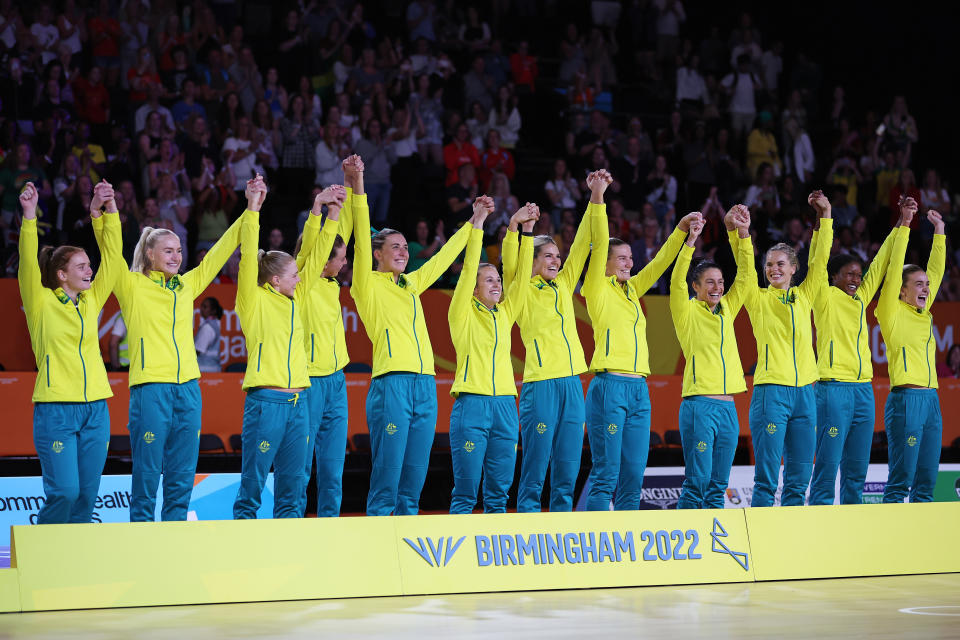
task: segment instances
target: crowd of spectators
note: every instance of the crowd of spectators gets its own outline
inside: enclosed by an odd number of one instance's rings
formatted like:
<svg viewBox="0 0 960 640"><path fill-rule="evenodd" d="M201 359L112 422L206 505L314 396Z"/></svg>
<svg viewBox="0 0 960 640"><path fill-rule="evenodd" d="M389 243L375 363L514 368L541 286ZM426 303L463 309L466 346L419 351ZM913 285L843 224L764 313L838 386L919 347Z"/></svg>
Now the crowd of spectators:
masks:
<svg viewBox="0 0 960 640"><path fill-rule="evenodd" d="M811 188L825 188L834 207L837 250L871 259L896 216L894 206L901 193L943 213L951 233L958 228L952 193L936 167L916 165L913 151L933 126L916 123L902 94L870 110L853 112L844 86L827 86L816 51L792 50L754 24L751 14L707 21L688 16L682 0L597 0L581 4L531 0L490 0L473 4L448 0L385 1L313 0L281 5L228 0L44 0L30 4L0 0L0 226L6 275L15 274L19 190L28 179L40 188L44 242L80 245L97 257L87 210L93 184L104 177L116 185L128 258L143 226L168 227L181 238L187 268L198 260L242 210L244 181L262 172L274 187L263 213L265 245L292 249L311 201L310 190L343 181L339 161L352 152L363 156L372 224L399 228L411 239L411 268L423 263L470 214L473 199L486 192L498 206L488 225L487 258L495 261L509 215L524 201L537 201L545 212L535 232L552 235L566 254L588 198L586 173L605 167L615 176L607 197L611 234L632 244L638 270L654 255L681 214L700 209L708 220L697 251L732 267L721 218L725 208L742 201L752 209L757 256L776 241L791 243L805 261L815 216L805 200ZM932 228L918 215L907 261L925 263ZM960 299L960 271L951 245L942 299ZM220 278L229 283L237 269L233 259Z"/></svg>

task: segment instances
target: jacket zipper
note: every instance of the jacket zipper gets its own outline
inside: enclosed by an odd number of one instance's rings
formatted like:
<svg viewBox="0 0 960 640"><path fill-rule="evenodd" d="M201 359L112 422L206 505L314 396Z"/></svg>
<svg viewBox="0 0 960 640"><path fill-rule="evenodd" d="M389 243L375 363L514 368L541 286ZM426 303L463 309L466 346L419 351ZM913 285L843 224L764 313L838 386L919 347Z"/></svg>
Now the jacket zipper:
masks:
<svg viewBox="0 0 960 640"><path fill-rule="evenodd" d="M862 300L859 300L861 306L857 340L858 372L857 380L860 380L862 373L862 358L859 347L863 326L864 305Z"/></svg>
<svg viewBox="0 0 960 640"><path fill-rule="evenodd" d="M310 360L312 364L314 362L315 350L315 334L311 332L311 353Z"/></svg>
<svg viewBox="0 0 960 640"><path fill-rule="evenodd" d="M792 332L792 350L793 360L795 372L795 386L798 386L798 372L796 360L796 329L794 312L792 304L789 304L790 308Z"/></svg>
<svg viewBox="0 0 960 640"><path fill-rule="evenodd" d="M541 357L536 339L534 339L534 344L539 367L543 367Z"/></svg>
<svg viewBox="0 0 960 640"><path fill-rule="evenodd" d="M78 306L75 308L80 319L80 337L78 347L78 353L81 362L83 375L83 386L84 402L87 402L87 380L85 363L82 352L83 335L84 325L83 318Z"/></svg>
<svg viewBox="0 0 960 640"><path fill-rule="evenodd" d="M260 372L261 368L262 349L263 343L261 342L258 347L257 368L257 372Z"/></svg>
<svg viewBox="0 0 960 640"><path fill-rule="evenodd" d="M926 361L928 373L928 380L927 387L931 387L931 373L929 353L929 349L930 341L932 337L932 316L930 322L930 327L927 340L925 344Z"/></svg>
<svg viewBox="0 0 960 640"><path fill-rule="evenodd" d="M829 367L832 368L833 366L833 341L831 340L829 344Z"/></svg>
<svg viewBox="0 0 960 640"><path fill-rule="evenodd" d="M724 323L722 314L719 315L720 319L720 357L722 366L723 378L723 394L726 395L726 374L725 361L723 353L724 341Z"/></svg>
<svg viewBox="0 0 960 640"><path fill-rule="evenodd" d="M610 335L610 330L609 327L606 331L606 340L605 355L609 357Z"/></svg>
<svg viewBox="0 0 960 640"><path fill-rule="evenodd" d="M416 323L417 314L416 303L416 297L414 294L410 294L412 300L414 313L412 326L413 330L413 334L415 338L418 353L418 357L420 361L420 373L423 374L423 362L418 335L417 336Z"/></svg>
<svg viewBox="0 0 960 640"><path fill-rule="evenodd" d="M142 336L140 339L141 362L141 371L143 371L145 367L145 355L144 340Z"/></svg>
<svg viewBox="0 0 960 640"><path fill-rule="evenodd" d="M496 396L496 351L498 344L498 330L496 316L493 310L490 311L493 323L495 340L493 349L492 366L492 395Z"/></svg>
<svg viewBox="0 0 960 640"><path fill-rule="evenodd" d="M48 389L51 385L50 380L50 357L48 353L46 356L46 379Z"/></svg>
<svg viewBox="0 0 960 640"><path fill-rule="evenodd" d="M560 318L561 326L561 333L567 346L571 375L573 375L572 356L572 351L564 329L564 319L562 314L559 310L559 295L556 286L551 286L555 296L555 310Z"/></svg>
<svg viewBox="0 0 960 640"><path fill-rule="evenodd" d="M386 339L387 341L388 353L388 357L392 357L392 352L390 343L389 330L387 327L385 330Z"/></svg>
<svg viewBox="0 0 960 640"><path fill-rule="evenodd" d="M292 377L290 361L292 350L292 342L294 330L295 308L295 303L291 298L291 307L290 330L288 345L287 367L288 371L288 383L287 388L292 388Z"/></svg>
<svg viewBox="0 0 960 640"><path fill-rule="evenodd" d="M176 308L177 296L176 291L173 291L173 320L171 330L171 334L177 358L177 383L180 384L180 359L179 348L176 342L175 328L176 324Z"/></svg>
<svg viewBox="0 0 960 640"><path fill-rule="evenodd" d="M905 347L904 345L902 348L902 355L904 370L905 374L907 371L907 359Z"/></svg>
<svg viewBox="0 0 960 640"><path fill-rule="evenodd" d="M469 368L469 361L470 357L471 356L467 355L465 366L464 374L463 378L463 382L467 381L468 372Z"/></svg>
<svg viewBox="0 0 960 640"><path fill-rule="evenodd" d="M627 299L634 305L635 311L635 321L633 327L633 334L635 345L634 364L633 371L636 372L637 371L638 349L638 339L636 331L639 320L639 307L637 302L635 302L629 298L629 294L627 291Z"/></svg>
<svg viewBox="0 0 960 640"><path fill-rule="evenodd" d="M693 383L696 384L696 372L695 355L693 355L692 358L692 367L693 379Z"/></svg>

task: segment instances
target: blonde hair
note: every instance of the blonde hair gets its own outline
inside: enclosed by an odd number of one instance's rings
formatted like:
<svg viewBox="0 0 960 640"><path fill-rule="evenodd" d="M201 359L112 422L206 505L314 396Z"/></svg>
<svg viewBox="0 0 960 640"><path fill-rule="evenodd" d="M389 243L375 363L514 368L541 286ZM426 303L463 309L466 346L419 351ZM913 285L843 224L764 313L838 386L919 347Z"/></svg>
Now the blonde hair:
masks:
<svg viewBox="0 0 960 640"><path fill-rule="evenodd" d="M130 268L131 272L146 274L151 269L151 265L147 256L147 250L153 249L159 240L166 236L171 236L180 239L173 231L162 228L155 228L147 226L143 230L139 240L134 250L133 259Z"/></svg>
<svg viewBox="0 0 960 640"><path fill-rule="evenodd" d="M556 242L552 236L548 235L537 235L534 239L534 258L538 257L542 248L547 245L550 244L557 246Z"/></svg>
<svg viewBox="0 0 960 640"><path fill-rule="evenodd" d="M258 285L263 285L269 281L275 276L281 277L285 269L295 259L286 252L274 250L270 251L258 250Z"/></svg>

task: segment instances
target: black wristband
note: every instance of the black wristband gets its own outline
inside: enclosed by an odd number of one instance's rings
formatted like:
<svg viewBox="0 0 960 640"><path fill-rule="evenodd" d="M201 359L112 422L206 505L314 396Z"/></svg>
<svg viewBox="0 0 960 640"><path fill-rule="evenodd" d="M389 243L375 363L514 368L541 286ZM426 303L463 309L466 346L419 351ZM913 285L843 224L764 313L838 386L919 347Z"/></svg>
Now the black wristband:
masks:
<svg viewBox="0 0 960 640"><path fill-rule="evenodd" d="M534 234L531 230L530 232L521 230L521 235L527 237L532 237L535 235Z"/></svg>

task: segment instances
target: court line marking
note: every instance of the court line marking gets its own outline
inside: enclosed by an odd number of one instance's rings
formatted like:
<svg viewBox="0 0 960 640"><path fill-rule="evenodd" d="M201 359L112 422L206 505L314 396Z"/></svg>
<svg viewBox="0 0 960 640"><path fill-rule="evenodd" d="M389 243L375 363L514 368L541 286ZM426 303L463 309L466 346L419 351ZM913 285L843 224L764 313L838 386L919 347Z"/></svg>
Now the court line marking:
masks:
<svg viewBox="0 0 960 640"><path fill-rule="evenodd" d="M960 616L960 605L940 605L936 606L912 607L899 609L899 612L903 613L919 615L944 616ZM929 609L954 609L958 611L955 613L944 613L925 611Z"/></svg>

